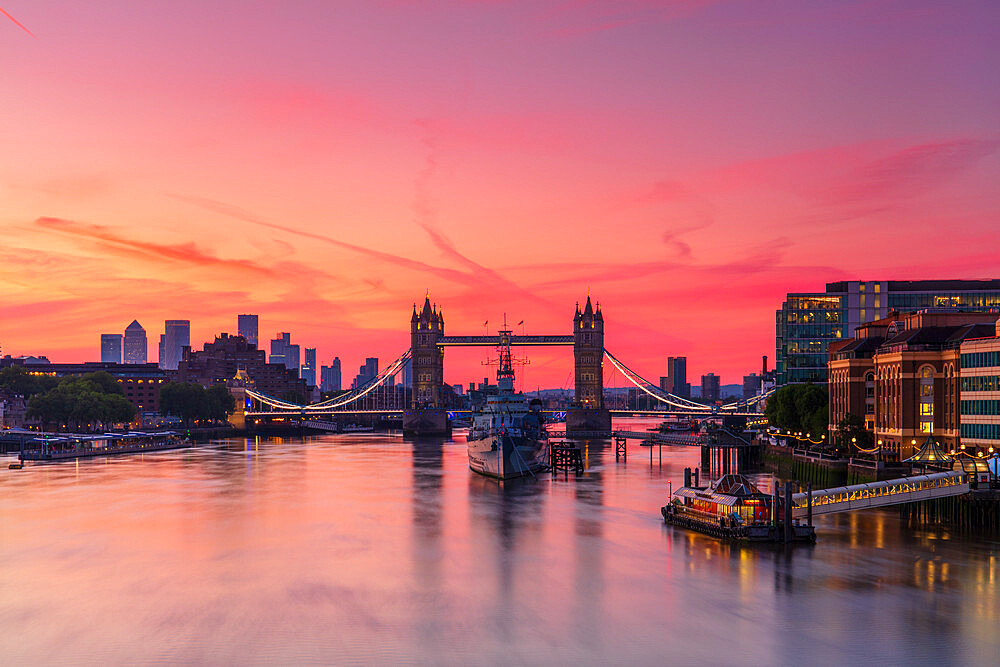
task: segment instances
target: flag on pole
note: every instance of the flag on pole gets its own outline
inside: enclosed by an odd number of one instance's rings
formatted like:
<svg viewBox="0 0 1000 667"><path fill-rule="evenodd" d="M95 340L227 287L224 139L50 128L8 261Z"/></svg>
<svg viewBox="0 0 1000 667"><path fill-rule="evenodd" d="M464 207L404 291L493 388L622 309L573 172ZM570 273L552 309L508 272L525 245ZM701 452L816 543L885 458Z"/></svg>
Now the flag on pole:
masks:
<svg viewBox="0 0 1000 667"><path fill-rule="evenodd" d="M488 324L488 320L484 322L484 326L485 328Z"/></svg>
<svg viewBox="0 0 1000 667"><path fill-rule="evenodd" d="M518 324L518 326L522 325L524 324L524 320L521 320Z"/></svg>

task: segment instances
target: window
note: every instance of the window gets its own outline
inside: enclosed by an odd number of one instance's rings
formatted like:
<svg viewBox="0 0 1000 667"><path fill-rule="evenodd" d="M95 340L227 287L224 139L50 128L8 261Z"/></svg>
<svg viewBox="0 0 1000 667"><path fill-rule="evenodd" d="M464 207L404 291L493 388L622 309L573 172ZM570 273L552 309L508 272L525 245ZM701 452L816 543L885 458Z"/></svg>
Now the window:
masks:
<svg viewBox="0 0 1000 667"><path fill-rule="evenodd" d="M933 426L932 422L926 421L920 422L920 432L923 434L933 434Z"/></svg>

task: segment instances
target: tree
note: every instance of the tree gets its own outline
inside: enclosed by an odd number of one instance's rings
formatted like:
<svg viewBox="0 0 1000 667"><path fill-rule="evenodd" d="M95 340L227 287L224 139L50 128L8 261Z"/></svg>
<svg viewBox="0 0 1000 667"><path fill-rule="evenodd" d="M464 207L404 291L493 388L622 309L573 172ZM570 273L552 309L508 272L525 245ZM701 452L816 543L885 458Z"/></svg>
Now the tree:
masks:
<svg viewBox="0 0 1000 667"><path fill-rule="evenodd" d="M108 424L129 422L135 417L136 409L124 396L120 385L110 374L101 372L79 377L66 377L46 392L34 395L29 399L27 413L29 417L39 419L46 430L49 424L55 423L58 430L71 424L78 429L84 425L103 428Z"/></svg>
<svg viewBox="0 0 1000 667"><path fill-rule="evenodd" d="M0 369L0 389L10 394L23 396L27 398L43 393L55 387L60 382L56 377L49 375L33 375L24 368L18 365Z"/></svg>
<svg viewBox="0 0 1000 667"><path fill-rule="evenodd" d="M770 424L784 431L807 433L817 440L828 430L828 395L825 388L810 383L786 385L777 390L768 400L765 413Z"/></svg>
<svg viewBox="0 0 1000 667"><path fill-rule="evenodd" d="M213 384L206 392L206 399L209 405L208 416L212 420L225 421L236 409L236 402L234 397L226 386L219 384Z"/></svg>
<svg viewBox="0 0 1000 667"><path fill-rule="evenodd" d="M119 381L109 373L105 371L97 371L82 375L82 380L89 382L97 386L103 394L117 394L124 395L124 391Z"/></svg>
<svg viewBox="0 0 1000 667"><path fill-rule="evenodd" d="M873 436L865 427L864 421L859 415L848 414L839 423L834 437L837 450L843 456L853 456L856 452L854 445L869 450L873 444Z"/></svg>
<svg viewBox="0 0 1000 667"><path fill-rule="evenodd" d="M192 420L206 420L223 421L236 410L235 399L224 385L213 385L207 389L196 383L182 383L170 382L163 385L160 390L160 408L163 413L182 418L189 427Z"/></svg>

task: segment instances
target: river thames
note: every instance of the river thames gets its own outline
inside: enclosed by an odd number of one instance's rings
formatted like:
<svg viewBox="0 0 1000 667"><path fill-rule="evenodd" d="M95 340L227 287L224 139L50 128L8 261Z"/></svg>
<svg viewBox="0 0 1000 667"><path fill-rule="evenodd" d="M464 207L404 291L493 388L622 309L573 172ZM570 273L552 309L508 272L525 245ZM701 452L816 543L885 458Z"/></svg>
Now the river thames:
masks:
<svg viewBox="0 0 1000 667"><path fill-rule="evenodd" d="M495 664L578 663L837 664L997 664L1000 611L1000 543L995 539L961 537L944 530L904 530L897 510L875 510L817 518L818 544L790 549L734 546L664 525L658 509L666 500L668 479L681 484L684 467L698 464L698 449L664 446L662 456L630 443L628 462L616 462L613 444L590 443L587 473L554 480L549 474L503 486L469 472L462 430L450 440L413 442L393 434L331 435L305 439L236 440L185 450L28 466L22 471L0 470L0 620L3 664L76 663L344 663Z"/></svg>

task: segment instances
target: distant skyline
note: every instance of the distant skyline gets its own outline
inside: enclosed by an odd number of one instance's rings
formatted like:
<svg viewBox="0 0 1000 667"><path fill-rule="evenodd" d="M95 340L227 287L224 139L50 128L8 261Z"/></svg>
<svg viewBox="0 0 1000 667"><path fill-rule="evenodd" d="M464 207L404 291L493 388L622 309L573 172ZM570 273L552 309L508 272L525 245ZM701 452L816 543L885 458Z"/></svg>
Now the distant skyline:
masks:
<svg viewBox="0 0 1000 667"><path fill-rule="evenodd" d="M3 90L0 144L0 343L4 354L46 354L55 362L96 358L99 336L137 319L150 333L152 353L164 319L190 318L193 346L237 330L236 313L260 313L262 342L280 330L353 370L369 355L391 361L408 346L410 305L426 293L444 308L447 333L478 333L507 315L530 333L569 333L574 306L590 290L606 312L606 347L653 382L666 371L666 356L687 356L689 379L714 371L730 384L774 357L774 312L788 291L814 291L837 279L1000 278L1000 67L1000 2L748 2L702 0L590 2L243 2L177 0L171 3L5 0L0 30ZM558 350L531 351L525 386L564 387L572 359ZM490 374L478 352L447 351L445 380L466 383Z"/></svg>

